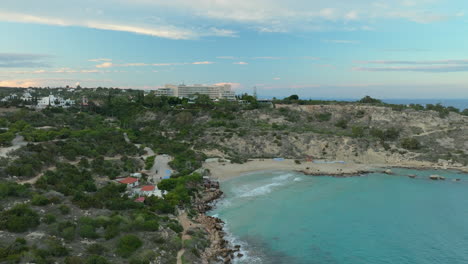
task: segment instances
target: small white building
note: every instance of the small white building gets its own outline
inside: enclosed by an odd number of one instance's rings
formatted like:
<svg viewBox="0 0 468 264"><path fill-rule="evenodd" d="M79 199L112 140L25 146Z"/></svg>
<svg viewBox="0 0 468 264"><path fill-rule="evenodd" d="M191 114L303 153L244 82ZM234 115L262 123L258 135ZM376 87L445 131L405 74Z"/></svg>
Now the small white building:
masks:
<svg viewBox="0 0 468 264"><path fill-rule="evenodd" d="M136 195L149 197L152 196L162 197L165 192L158 189L156 186L152 185L147 185L140 188L134 188L134 192Z"/></svg>
<svg viewBox="0 0 468 264"><path fill-rule="evenodd" d="M38 101L37 108L45 108L49 106L52 107L58 107L67 108L73 106L75 103L75 101L70 99L65 99L61 97L57 97L53 95L50 95L46 97L43 97Z"/></svg>
<svg viewBox="0 0 468 264"><path fill-rule="evenodd" d="M118 179L117 182L127 185L127 188L133 188L139 185L139 180L136 178L130 177L126 177L128 178Z"/></svg>

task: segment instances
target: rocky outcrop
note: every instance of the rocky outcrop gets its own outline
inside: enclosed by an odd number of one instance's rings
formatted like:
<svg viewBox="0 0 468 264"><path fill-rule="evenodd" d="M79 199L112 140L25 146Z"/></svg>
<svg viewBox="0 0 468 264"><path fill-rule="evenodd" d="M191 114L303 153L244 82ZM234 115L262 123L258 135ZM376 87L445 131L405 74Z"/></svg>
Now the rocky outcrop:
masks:
<svg viewBox="0 0 468 264"><path fill-rule="evenodd" d="M219 183L213 181L209 182L205 181L204 183L205 189L199 193L199 195L194 202L194 207L199 213L196 219L196 221L204 227L208 234L208 238L210 242L210 246L201 254L202 262L207 264L216 263L231 263L234 258L243 256L240 252L240 246L232 246L225 238L226 233L223 230L224 222L218 218L206 215L205 213L213 208L213 203L217 200L222 197L223 193L219 188Z"/></svg>

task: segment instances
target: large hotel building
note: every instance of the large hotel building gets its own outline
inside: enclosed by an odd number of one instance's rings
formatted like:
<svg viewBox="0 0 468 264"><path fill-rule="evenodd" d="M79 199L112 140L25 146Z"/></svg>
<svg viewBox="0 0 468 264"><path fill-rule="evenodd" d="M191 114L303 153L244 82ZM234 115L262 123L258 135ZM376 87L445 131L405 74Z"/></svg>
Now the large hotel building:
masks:
<svg viewBox="0 0 468 264"><path fill-rule="evenodd" d="M193 85L177 85L179 86L167 84L164 88L159 88L155 93L159 96L173 96L183 98L190 98L198 94L208 95L212 99L220 99L235 100L235 93L231 89L231 85L230 84L210 86L197 84Z"/></svg>

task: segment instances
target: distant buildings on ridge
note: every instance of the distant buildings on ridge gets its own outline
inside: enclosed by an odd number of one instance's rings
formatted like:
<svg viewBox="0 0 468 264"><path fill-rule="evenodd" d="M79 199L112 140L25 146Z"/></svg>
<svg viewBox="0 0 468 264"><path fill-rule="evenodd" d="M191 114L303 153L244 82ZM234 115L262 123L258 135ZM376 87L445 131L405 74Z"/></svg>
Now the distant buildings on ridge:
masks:
<svg viewBox="0 0 468 264"><path fill-rule="evenodd" d="M213 86L197 84L193 85L175 85L167 84L164 88L160 88L155 91L156 96L172 96L182 98L194 98L197 94L202 95L208 95L212 100L221 99L232 100L236 100L235 93L231 89L231 85L227 84L223 85L213 85Z"/></svg>

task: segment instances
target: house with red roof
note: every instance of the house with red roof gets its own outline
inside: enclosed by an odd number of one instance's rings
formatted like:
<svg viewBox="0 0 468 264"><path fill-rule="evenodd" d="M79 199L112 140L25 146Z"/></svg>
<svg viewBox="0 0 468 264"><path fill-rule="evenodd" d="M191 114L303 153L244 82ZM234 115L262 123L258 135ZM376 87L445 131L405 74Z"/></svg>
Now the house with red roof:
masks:
<svg viewBox="0 0 468 264"><path fill-rule="evenodd" d="M160 190L154 185L146 185L139 188L134 188L134 190L135 194L143 196L147 196L147 197L151 196L155 196L162 197L163 192Z"/></svg>
<svg viewBox="0 0 468 264"><path fill-rule="evenodd" d="M130 177L125 178L116 180L120 183L127 185L127 188L131 188L135 187L139 185L139 181L138 178Z"/></svg>
<svg viewBox="0 0 468 264"><path fill-rule="evenodd" d="M133 201L143 203L145 201L145 197L139 197L137 198Z"/></svg>

